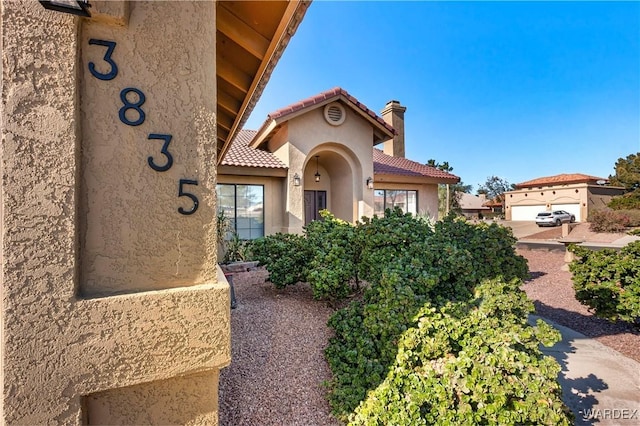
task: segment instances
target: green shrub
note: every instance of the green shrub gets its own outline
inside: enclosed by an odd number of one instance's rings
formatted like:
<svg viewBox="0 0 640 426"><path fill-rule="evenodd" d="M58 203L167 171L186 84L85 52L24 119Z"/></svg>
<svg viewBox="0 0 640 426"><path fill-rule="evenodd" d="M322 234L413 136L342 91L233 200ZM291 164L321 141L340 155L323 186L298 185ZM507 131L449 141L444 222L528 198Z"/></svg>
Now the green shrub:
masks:
<svg viewBox="0 0 640 426"><path fill-rule="evenodd" d="M312 222L305 227L306 244L311 256L306 277L312 288L314 298L335 300L344 298L349 294L351 280L355 280L355 285L359 286L358 267L362 246L358 243L357 232L354 226L336 218L325 210L321 212L322 220Z"/></svg>
<svg viewBox="0 0 640 426"><path fill-rule="evenodd" d="M282 288L289 285L305 280L308 264L311 256L303 235L277 233L272 235L253 240L249 248L255 260L264 265L269 272L270 281L278 288Z"/></svg>
<svg viewBox="0 0 640 426"><path fill-rule="evenodd" d="M609 203L608 202L608 207L614 210L635 210L640 209L640 191L633 191L620 196L613 197Z"/></svg>
<svg viewBox="0 0 640 426"><path fill-rule="evenodd" d="M609 232L611 233L624 232L626 227L630 225L630 218L625 214L617 211L609 210L595 210L589 213L588 221L590 224L590 230L597 232Z"/></svg>
<svg viewBox="0 0 640 426"><path fill-rule="evenodd" d="M365 280L374 284L380 281L383 271L389 262L399 257L411 257L415 254L422 255L425 251L425 243L433 234L432 228L428 221L415 218L410 214L405 214L399 209L392 210L386 209L384 217L363 218L357 227L359 240L362 248L359 266L359 274Z"/></svg>
<svg viewBox="0 0 640 426"><path fill-rule="evenodd" d="M540 355L538 343L554 341L555 337L543 323L535 329L526 325L527 315L534 310L518 286L527 275L526 260L514 252L515 239L510 229L494 224L476 224L451 216L434 225L395 210L351 226L323 211L323 219L306 227L304 236L278 234L255 241L250 247L256 259L267 266L273 282L280 287L306 279L311 283L316 298L338 299L348 294L350 282L368 281L362 297L332 315L328 325L335 331L325 352L333 376L329 384L329 400L335 415L344 420L350 419L356 424L455 424L467 422L492 424L567 424L557 382L558 364Z"/></svg>
<svg viewBox="0 0 640 426"><path fill-rule="evenodd" d="M593 251L581 246L571 246L570 250L576 255L576 259L570 263L569 268L573 275L572 278L577 300L591 309L595 315L612 321L619 320L633 322L640 319L640 240L626 245L618 252L612 249Z"/></svg>
<svg viewBox="0 0 640 426"><path fill-rule="evenodd" d="M425 303L441 306L452 301L465 301L472 297L474 286L483 280L501 275L521 279L527 275L526 260L514 252L515 239L510 230L495 224L472 224L461 218L448 217L432 230L429 225L396 211L387 213L384 218L365 220L358 229L365 234L362 255L363 274L370 284L361 301L333 315L328 324L336 331L325 353L334 375L330 385L330 401L335 415L343 418L353 411L369 390L375 389L384 378L384 373L391 367L397 352L397 344L402 334L415 325L415 316Z"/></svg>
<svg viewBox="0 0 640 426"><path fill-rule="evenodd" d="M400 337L397 356L384 381L370 393L350 417L350 425L428 425L527 424L570 425L572 418L561 399L561 389L555 378L561 369L554 359L543 355L538 344L552 345L560 339L559 333L540 319L535 328L527 325L527 314L534 311L533 305L519 289L517 280L510 283L494 280L477 287L474 299L468 302L448 303L438 309L426 303L416 315L416 326L409 329Z"/></svg>
<svg viewBox="0 0 640 426"><path fill-rule="evenodd" d="M626 227L640 227L640 210L639 210L633 209L635 210L618 210L617 212L627 217L628 221L625 224Z"/></svg>

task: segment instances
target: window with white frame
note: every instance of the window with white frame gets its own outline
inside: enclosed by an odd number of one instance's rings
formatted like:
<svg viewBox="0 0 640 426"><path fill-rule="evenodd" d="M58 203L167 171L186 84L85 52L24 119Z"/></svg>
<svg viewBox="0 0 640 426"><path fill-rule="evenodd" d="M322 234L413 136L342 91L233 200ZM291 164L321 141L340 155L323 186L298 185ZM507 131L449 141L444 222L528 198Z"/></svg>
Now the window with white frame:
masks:
<svg viewBox="0 0 640 426"><path fill-rule="evenodd" d="M234 184L217 184L217 190L218 212L224 212L224 215L230 220L231 228L237 233L239 238L245 240L255 239L264 236L264 185Z"/></svg>
<svg viewBox="0 0 640 426"><path fill-rule="evenodd" d="M417 190L390 190L378 189L374 191L374 215L383 216L386 209L392 209L398 207L405 213L410 213L415 216L418 210L417 194Z"/></svg>

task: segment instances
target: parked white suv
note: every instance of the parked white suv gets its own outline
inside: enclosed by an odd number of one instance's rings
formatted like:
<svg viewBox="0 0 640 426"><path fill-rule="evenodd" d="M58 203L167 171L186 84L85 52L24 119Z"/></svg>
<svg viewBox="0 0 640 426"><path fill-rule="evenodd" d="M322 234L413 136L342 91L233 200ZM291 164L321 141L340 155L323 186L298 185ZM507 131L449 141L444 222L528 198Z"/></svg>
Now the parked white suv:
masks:
<svg viewBox="0 0 640 426"><path fill-rule="evenodd" d="M535 219L536 224L540 227L545 226L559 226L563 223L571 223L575 222L575 216L567 211L561 210L558 210L550 212L542 212L538 213Z"/></svg>

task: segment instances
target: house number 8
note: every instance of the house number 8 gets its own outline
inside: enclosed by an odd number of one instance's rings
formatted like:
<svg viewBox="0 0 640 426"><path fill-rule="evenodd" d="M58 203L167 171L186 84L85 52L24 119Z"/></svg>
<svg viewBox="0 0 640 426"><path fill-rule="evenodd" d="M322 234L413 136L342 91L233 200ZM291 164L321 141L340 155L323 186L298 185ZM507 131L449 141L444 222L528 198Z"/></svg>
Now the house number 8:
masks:
<svg viewBox="0 0 640 426"><path fill-rule="evenodd" d="M139 89L132 87L128 87L121 90L120 95L120 99L123 105L118 111L118 115L121 122L130 126L138 126L144 123L146 115L142 107L146 100L145 94ZM107 40L89 39L89 45L96 45L108 47L102 59L109 67L107 72L101 72L97 70L94 62L89 62L88 67L89 71L95 78L105 81L113 80L118 75L118 67L112 56L116 46L116 42ZM174 160L173 156L169 151L169 145L172 139L172 135L168 134L152 133L148 135L148 140L160 140L164 141L159 153L164 157L164 163L157 164L155 156L147 157L147 163L150 168L158 172L164 172L168 170L172 167ZM199 204L197 196L192 193L185 191L185 185L189 185L198 186L197 180L185 179L179 179L178 186L178 197L186 197L191 200L192 206L188 209L179 206L177 210L180 214L187 215L192 215L197 211Z"/></svg>

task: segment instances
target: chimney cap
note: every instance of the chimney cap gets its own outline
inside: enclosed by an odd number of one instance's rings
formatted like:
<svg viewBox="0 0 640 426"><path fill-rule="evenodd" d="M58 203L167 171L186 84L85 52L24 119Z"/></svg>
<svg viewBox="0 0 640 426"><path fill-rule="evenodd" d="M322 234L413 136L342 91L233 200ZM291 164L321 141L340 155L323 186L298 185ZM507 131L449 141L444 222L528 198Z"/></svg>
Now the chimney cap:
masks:
<svg viewBox="0 0 640 426"><path fill-rule="evenodd" d="M406 107L401 105L399 101L395 100L390 100L385 106L382 111L382 114L385 115L391 112L398 113L403 113L406 111Z"/></svg>

